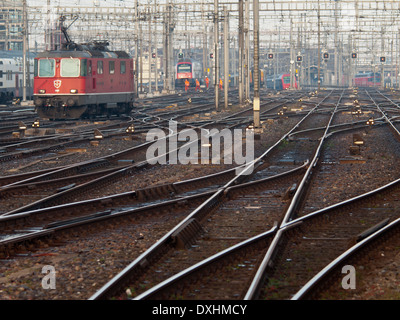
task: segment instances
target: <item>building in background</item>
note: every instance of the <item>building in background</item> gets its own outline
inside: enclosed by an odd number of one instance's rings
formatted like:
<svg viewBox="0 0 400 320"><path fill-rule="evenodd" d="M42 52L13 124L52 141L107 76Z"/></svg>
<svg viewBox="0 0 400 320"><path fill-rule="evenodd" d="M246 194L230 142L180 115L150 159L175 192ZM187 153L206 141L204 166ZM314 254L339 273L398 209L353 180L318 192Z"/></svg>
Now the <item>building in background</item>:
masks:
<svg viewBox="0 0 400 320"><path fill-rule="evenodd" d="M23 38L22 34L23 24L23 4L22 0L0 0L0 50L4 50L21 51L23 48Z"/></svg>

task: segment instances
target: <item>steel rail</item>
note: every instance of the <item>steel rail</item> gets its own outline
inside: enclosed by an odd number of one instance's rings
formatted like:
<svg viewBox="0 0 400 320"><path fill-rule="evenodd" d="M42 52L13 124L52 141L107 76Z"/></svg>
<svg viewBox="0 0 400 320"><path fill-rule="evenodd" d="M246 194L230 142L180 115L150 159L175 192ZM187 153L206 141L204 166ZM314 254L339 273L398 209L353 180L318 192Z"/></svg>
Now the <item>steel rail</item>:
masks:
<svg viewBox="0 0 400 320"><path fill-rule="evenodd" d="M400 136L400 132L399 131L394 125L390 119L389 119L385 113L381 108L380 105L382 103L377 103L371 96L367 90L366 92L367 94L376 106L379 111L380 111L387 122L397 134L398 135Z"/></svg>
<svg viewBox="0 0 400 320"><path fill-rule="evenodd" d="M320 151L324 142L333 118L336 113L337 108L343 96L344 92L343 90L334 109L318 146L314 156L295 193L285 214L278 231L274 238L274 239L267 251L265 256L244 298L244 300L250 300L255 299L255 297L258 293L262 284L266 278L265 272L267 268L272 262L272 258L276 253L277 247L280 242L282 234L289 229L289 223L295 211L298 206L304 191L306 185L310 177L312 170L315 166L319 158ZM322 103L320 103L312 110L314 110Z"/></svg>
<svg viewBox="0 0 400 320"><path fill-rule="evenodd" d="M395 228L399 228L400 224L400 218L393 221L387 225L385 225L385 221L378 226L376 231L372 233L367 237L357 243L349 249L344 252L334 260L325 267L304 285L290 300L300 300L307 299L307 295L308 296L336 271L346 261L357 254L369 244L377 240L381 237L393 230Z"/></svg>
<svg viewBox="0 0 400 320"><path fill-rule="evenodd" d="M222 251L217 253L210 257L205 259L190 267L172 276L171 278L167 279L148 290L137 296L132 299L135 300L151 300L154 295L167 288L184 279L190 277L194 273L204 269L213 264L226 258L227 256L232 255L241 250L254 244L254 243L263 241L274 236L278 228L276 225L269 230L265 232L246 240L241 242Z"/></svg>
<svg viewBox="0 0 400 320"><path fill-rule="evenodd" d="M275 226L268 231L241 242L218 253L186 269L167 279L150 289L144 292L133 300L152 299L152 296L179 281L181 281L189 276L193 273L210 265L239 250L251 245L256 241L261 241L269 237L273 237L278 229L279 222L277 221ZM254 181L246 182L236 185L228 187L224 190L224 195L229 197L229 193L233 190L249 186L253 186L283 177L287 176L302 170L306 170L308 162L299 167L280 174Z"/></svg>
<svg viewBox="0 0 400 320"><path fill-rule="evenodd" d="M162 251L162 246L167 243L174 232L183 227L192 219L201 219L207 210L216 206L220 201L224 195L226 189L239 183L249 177L253 171L254 167L258 164L275 148L283 141L287 139L288 135L292 132L320 105L318 104L287 133L282 137L272 146L260 156L244 166L242 170L232 179L228 182L197 208L180 223L171 230L163 237L140 256L131 263L88 299L93 300L98 300L103 299L119 288L127 280L137 267L144 266L148 263L147 259L154 255L158 251ZM320 102L320 103L329 97L332 91Z"/></svg>
<svg viewBox="0 0 400 320"><path fill-rule="evenodd" d="M325 208L309 214L303 217L290 221L292 213L293 213L297 204L297 197L302 191L302 187L305 183L307 179L303 179L288 209L283 222L275 237L274 241L269 248L261 266L258 271L250 288L245 297L245 300L254 299L259 290L261 285L265 279L264 273L268 266L273 263L272 258L274 254L282 235L285 231L287 227L292 227L295 225L301 224L304 220L336 208L340 205L345 205L354 200L364 198L374 194L374 192L369 192L365 194L347 201L342 202L342 203ZM329 125L328 125L324 135L321 139L321 144L309 168L310 171L315 166L318 159L318 154L323 141L327 136ZM393 126L390 120L384 113L383 111L371 96L367 93L388 123ZM400 179L393 183L388 184L387 187L397 184L400 180ZM336 107L329 122L330 123L336 110ZM308 171L305 175L305 177L310 173ZM379 188L375 190L380 190L383 188ZM343 93L340 98L341 100Z"/></svg>

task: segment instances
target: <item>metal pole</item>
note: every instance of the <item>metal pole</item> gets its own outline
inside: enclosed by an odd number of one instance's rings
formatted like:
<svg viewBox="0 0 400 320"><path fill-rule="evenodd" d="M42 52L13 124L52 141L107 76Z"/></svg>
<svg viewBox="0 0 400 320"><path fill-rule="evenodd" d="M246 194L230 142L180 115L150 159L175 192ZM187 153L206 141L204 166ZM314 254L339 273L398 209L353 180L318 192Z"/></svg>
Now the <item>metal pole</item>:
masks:
<svg viewBox="0 0 400 320"><path fill-rule="evenodd" d="M155 21L154 41L155 45L155 89L157 94L159 93L158 90L158 45L157 30L156 15L157 1L155 0L155 7L154 11L155 17L154 21Z"/></svg>
<svg viewBox="0 0 400 320"><path fill-rule="evenodd" d="M171 31L172 25L171 27L172 17L172 9L170 1L169 0L168 11L168 26L167 35L168 41L167 39L168 47L167 45L168 57L168 63L167 67L168 71L168 85L169 91L173 90L171 78L172 76L171 72L172 68L172 63L173 59L172 55L173 51L172 46L172 40Z"/></svg>
<svg viewBox="0 0 400 320"><path fill-rule="evenodd" d="M344 48L344 44L343 35L341 35L341 37L339 39L339 58L338 69L339 67L338 74L339 86L343 86L343 65L344 61L343 58Z"/></svg>
<svg viewBox="0 0 400 320"><path fill-rule="evenodd" d="M239 0L239 27L238 31L239 43L239 68L238 72L239 80L239 84L238 88L239 92L239 104L240 106L243 102L243 41L244 43L243 34L243 0Z"/></svg>
<svg viewBox="0 0 400 320"><path fill-rule="evenodd" d="M253 74L254 92L253 102L254 120L254 129L260 128L260 106L259 83L259 0L253 0L253 4L254 26L254 70Z"/></svg>
<svg viewBox="0 0 400 320"><path fill-rule="evenodd" d="M392 89L393 85L392 79L393 73L393 41L394 43L393 39L393 35L392 34L391 47L391 60L390 75L389 80L390 78L390 86Z"/></svg>
<svg viewBox="0 0 400 320"><path fill-rule="evenodd" d="M276 69L275 76L278 77L280 73L280 67L279 63L280 53L279 55L281 48L281 28L279 28L278 35L278 49L276 53L275 54L275 58L274 58L276 65ZM274 90L276 90L276 86L275 82L276 82L274 78Z"/></svg>
<svg viewBox="0 0 400 320"><path fill-rule="evenodd" d="M203 40L203 77L204 79L206 74L208 78L207 68L208 70L207 55L208 51L207 46L207 26L204 27Z"/></svg>
<svg viewBox="0 0 400 320"><path fill-rule="evenodd" d="M246 66L245 71L246 72L245 79L245 96L247 101L251 100L250 99L250 36L249 32L250 26L250 0L246 0L245 7L245 13L246 11L245 18L245 62Z"/></svg>
<svg viewBox="0 0 400 320"><path fill-rule="evenodd" d="M338 15L337 17L338 9L338 1L335 1L334 16L335 14L335 25L334 44L334 71L335 81L334 85L338 86L339 85L339 81L338 62Z"/></svg>
<svg viewBox="0 0 400 320"><path fill-rule="evenodd" d="M27 82L26 84L27 76L27 15L26 4L26 0L23 0L23 102L26 102L26 93Z"/></svg>
<svg viewBox="0 0 400 320"><path fill-rule="evenodd" d="M50 0L47 0L47 10L46 15L47 25L45 28L45 49L48 50L52 50L51 43L51 28L52 26L50 16ZM8 25L8 23L7 22L6 25L6 29ZM6 49L7 51L7 48Z"/></svg>
<svg viewBox="0 0 400 320"><path fill-rule="evenodd" d="M175 75L174 68L174 58L173 37L173 31L175 26L173 22L172 21L172 14L173 14L172 10L173 8L171 0L169 2L169 20L168 25L169 23L169 28L168 32L169 38L168 45L169 43L169 58L170 56L169 65L170 85L170 90L175 90L175 86L174 75Z"/></svg>
<svg viewBox="0 0 400 320"><path fill-rule="evenodd" d="M214 59L215 63L214 68L214 77L215 99L215 106L216 110L219 110L219 93L218 89L219 79L219 63L218 42L218 0L214 0Z"/></svg>
<svg viewBox="0 0 400 320"><path fill-rule="evenodd" d="M152 67L151 69L152 61L152 48L151 29L151 18L150 7L149 5L148 12L148 30L149 34L148 53L148 82L148 93L151 94L152 92L152 79L151 75Z"/></svg>
<svg viewBox="0 0 400 320"><path fill-rule="evenodd" d="M384 68L384 64L382 61L381 66L381 89L384 89L385 85ZM385 56L387 56L384 53L385 48L384 47L384 30L382 26L381 31L381 47L382 55Z"/></svg>
<svg viewBox="0 0 400 320"><path fill-rule="evenodd" d="M169 28L167 16L167 9L168 8L164 7L164 33L163 35L164 39L163 44L164 42L163 49L163 61L164 77L163 81L164 85L163 89L166 94L169 90L169 82L168 61L168 50L169 52L168 45L168 32Z"/></svg>
<svg viewBox="0 0 400 320"><path fill-rule="evenodd" d="M142 26L140 23L139 30L140 48L140 91L142 94L143 90L143 53L142 30Z"/></svg>
<svg viewBox="0 0 400 320"><path fill-rule="evenodd" d="M352 55L353 49L352 51L353 45L352 38L350 34L349 35L349 41L348 39L349 47L349 71L348 86L350 87L352 86L353 72L353 60Z"/></svg>
<svg viewBox="0 0 400 320"><path fill-rule="evenodd" d="M395 73L396 81L395 88L399 88L398 83L398 42L399 44L398 39L398 34L400 31L400 29L396 34L396 69Z"/></svg>
<svg viewBox="0 0 400 320"><path fill-rule="evenodd" d="M294 60L293 56L292 39L292 30L293 22L291 18L290 20L290 38L289 42L290 50L290 87L291 89L294 87L293 74Z"/></svg>
<svg viewBox="0 0 400 320"><path fill-rule="evenodd" d="M135 51L135 93L136 97L138 97L139 89L139 80L138 82L139 76L138 78L139 72L139 57L138 52L139 48L138 43L139 45L139 23L138 4L138 0L135 0L135 28L136 32Z"/></svg>
<svg viewBox="0 0 400 320"><path fill-rule="evenodd" d="M273 84L273 89L276 90L276 83L275 79L277 75L277 54L276 43L274 44L274 48L275 60L274 58L272 62L273 66L273 74L272 78Z"/></svg>
<svg viewBox="0 0 400 320"><path fill-rule="evenodd" d="M320 4L319 0L318 1L318 36L318 80L317 78L318 84L318 93L320 90L320 64L321 58L320 41Z"/></svg>
<svg viewBox="0 0 400 320"><path fill-rule="evenodd" d="M224 90L224 103L225 109L228 109L228 99L229 79L229 52L228 31L229 27L228 20L228 13L227 8L228 7L224 6L224 79L225 83Z"/></svg>

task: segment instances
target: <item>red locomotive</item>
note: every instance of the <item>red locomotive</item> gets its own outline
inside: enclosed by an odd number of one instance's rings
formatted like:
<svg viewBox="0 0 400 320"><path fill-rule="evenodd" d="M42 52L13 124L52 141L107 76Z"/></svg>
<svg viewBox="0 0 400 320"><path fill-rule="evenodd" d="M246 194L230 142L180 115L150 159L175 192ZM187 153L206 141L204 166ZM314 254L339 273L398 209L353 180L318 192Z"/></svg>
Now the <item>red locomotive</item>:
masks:
<svg viewBox="0 0 400 320"><path fill-rule="evenodd" d="M285 90L290 88L290 74L281 74L276 76L270 77L267 78L267 88L272 89L274 89L274 80L275 82L275 89L278 90ZM294 84L294 88L298 88L296 79L294 79L295 83Z"/></svg>
<svg viewBox="0 0 400 320"><path fill-rule="evenodd" d="M194 80L198 79L202 84L201 70L202 72L202 66L199 62L191 60L192 59L179 59L177 64L176 67L176 71L175 88L184 87L185 80L188 79L190 86L193 87L196 85Z"/></svg>
<svg viewBox="0 0 400 320"><path fill-rule="evenodd" d="M131 111L134 99L133 58L124 51L110 51L105 47L109 44L105 42L95 42L88 44L76 44L69 39L66 29L62 27L66 41L60 50L48 51L38 54L35 59L34 92L34 100L36 111L41 118L58 119L73 119L98 115L106 115L127 113Z"/></svg>
<svg viewBox="0 0 400 320"><path fill-rule="evenodd" d="M380 73L366 72L364 73L358 73L353 80L353 85L359 87L379 87L381 84L381 75Z"/></svg>

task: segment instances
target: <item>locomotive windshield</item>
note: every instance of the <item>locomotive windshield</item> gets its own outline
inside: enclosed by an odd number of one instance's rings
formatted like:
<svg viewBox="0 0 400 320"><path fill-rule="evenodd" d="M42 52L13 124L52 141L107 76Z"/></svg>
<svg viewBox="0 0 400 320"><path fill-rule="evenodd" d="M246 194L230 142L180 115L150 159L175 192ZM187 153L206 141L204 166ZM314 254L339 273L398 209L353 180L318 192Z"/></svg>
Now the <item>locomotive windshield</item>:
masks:
<svg viewBox="0 0 400 320"><path fill-rule="evenodd" d="M289 76L285 76L283 79L284 84L290 84L290 77Z"/></svg>
<svg viewBox="0 0 400 320"><path fill-rule="evenodd" d="M65 58L67 59L61 59L61 76L64 77L78 77L80 74L80 59Z"/></svg>
<svg viewBox="0 0 400 320"><path fill-rule="evenodd" d="M191 64L179 64L177 67L177 72L180 73L188 73L192 72L191 68Z"/></svg>
<svg viewBox="0 0 400 320"><path fill-rule="evenodd" d="M54 77L55 75L55 60L53 59L41 59L39 60L38 75L40 77Z"/></svg>

